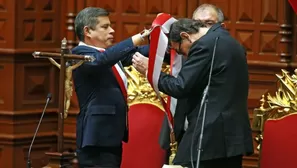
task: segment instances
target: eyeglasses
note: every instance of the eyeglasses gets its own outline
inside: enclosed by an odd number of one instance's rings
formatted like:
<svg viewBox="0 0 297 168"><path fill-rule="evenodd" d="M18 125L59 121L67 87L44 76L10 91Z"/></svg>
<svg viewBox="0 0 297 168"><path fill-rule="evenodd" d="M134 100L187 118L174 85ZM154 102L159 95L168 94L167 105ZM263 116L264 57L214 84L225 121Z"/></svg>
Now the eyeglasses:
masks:
<svg viewBox="0 0 297 168"><path fill-rule="evenodd" d="M181 47L181 46L183 39L179 42L179 46L177 51L176 49L176 53L181 55L182 54Z"/></svg>
<svg viewBox="0 0 297 168"><path fill-rule="evenodd" d="M177 54L182 55L181 47L182 43L184 40L185 39L180 39L182 40L178 43L179 45L177 49L172 47L170 44L169 44L167 48L167 52L170 52L171 49L174 49L175 50Z"/></svg>
<svg viewBox="0 0 297 168"><path fill-rule="evenodd" d="M211 26L217 23L215 22L217 21L211 20L199 20L207 26Z"/></svg>

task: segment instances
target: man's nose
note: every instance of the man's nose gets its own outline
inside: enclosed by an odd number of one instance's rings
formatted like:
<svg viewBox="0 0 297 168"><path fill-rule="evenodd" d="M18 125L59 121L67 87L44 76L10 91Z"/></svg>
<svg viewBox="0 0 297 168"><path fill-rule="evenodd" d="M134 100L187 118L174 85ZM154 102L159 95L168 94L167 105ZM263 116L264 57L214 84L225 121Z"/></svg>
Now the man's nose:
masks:
<svg viewBox="0 0 297 168"><path fill-rule="evenodd" d="M114 33L115 32L113 28L109 28L111 29L110 32L110 33Z"/></svg>

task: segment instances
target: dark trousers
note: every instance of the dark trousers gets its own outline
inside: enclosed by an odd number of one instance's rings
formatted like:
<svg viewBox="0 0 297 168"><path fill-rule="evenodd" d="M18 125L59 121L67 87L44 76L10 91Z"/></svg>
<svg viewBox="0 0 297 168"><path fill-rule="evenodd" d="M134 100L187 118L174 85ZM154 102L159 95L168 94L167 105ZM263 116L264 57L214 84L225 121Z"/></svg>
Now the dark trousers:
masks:
<svg viewBox="0 0 297 168"><path fill-rule="evenodd" d="M79 168L120 168L122 159L122 146L114 147L100 147L92 146L88 146L81 149L77 150L77 155L79 163Z"/></svg>
<svg viewBox="0 0 297 168"><path fill-rule="evenodd" d="M236 156L232 157L224 158L215 159L202 161L200 163L199 168L242 168L242 155L238 156ZM180 164L184 167L193 168L191 165L191 163L188 163L184 164ZM196 168L196 162L194 162L194 168Z"/></svg>

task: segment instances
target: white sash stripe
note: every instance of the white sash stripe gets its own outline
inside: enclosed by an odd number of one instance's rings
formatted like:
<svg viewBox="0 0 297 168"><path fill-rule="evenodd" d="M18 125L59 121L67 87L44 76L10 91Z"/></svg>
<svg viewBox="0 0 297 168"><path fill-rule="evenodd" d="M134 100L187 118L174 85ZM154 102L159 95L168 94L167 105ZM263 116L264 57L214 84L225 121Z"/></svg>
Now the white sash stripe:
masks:
<svg viewBox="0 0 297 168"><path fill-rule="evenodd" d="M173 22L178 21L176 19L172 17L173 18L171 18L165 22L162 26L162 31L166 34L170 33L169 32L170 27Z"/></svg>
<svg viewBox="0 0 297 168"><path fill-rule="evenodd" d="M159 47L162 46L167 46L168 42L168 40L165 34L161 31L160 32L158 43L158 46L156 54L155 63L154 63L153 80L154 90L157 92L159 92L158 85L159 77L161 72L163 60L164 60L165 53L166 51L166 47Z"/></svg>
<svg viewBox="0 0 297 168"><path fill-rule="evenodd" d="M117 70L119 73L124 83L126 90L127 90L128 85L127 78L124 71L118 64L118 63L114 65Z"/></svg>

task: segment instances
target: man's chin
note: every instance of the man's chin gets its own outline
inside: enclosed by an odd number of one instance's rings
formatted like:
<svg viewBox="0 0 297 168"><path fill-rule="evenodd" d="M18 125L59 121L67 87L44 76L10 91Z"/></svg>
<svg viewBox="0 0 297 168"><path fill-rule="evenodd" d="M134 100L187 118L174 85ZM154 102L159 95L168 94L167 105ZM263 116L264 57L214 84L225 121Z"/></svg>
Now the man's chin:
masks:
<svg viewBox="0 0 297 168"><path fill-rule="evenodd" d="M107 46L112 46L114 41L114 39L109 39L106 43Z"/></svg>
<svg viewBox="0 0 297 168"><path fill-rule="evenodd" d="M114 44L111 42L110 42L106 43L107 48L108 47L110 47Z"/></svg>

